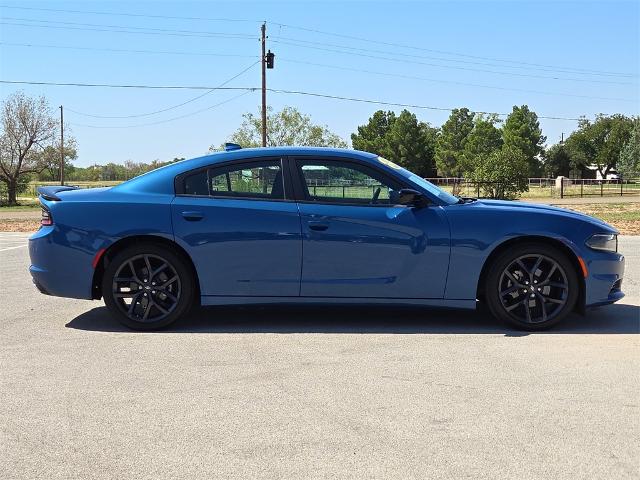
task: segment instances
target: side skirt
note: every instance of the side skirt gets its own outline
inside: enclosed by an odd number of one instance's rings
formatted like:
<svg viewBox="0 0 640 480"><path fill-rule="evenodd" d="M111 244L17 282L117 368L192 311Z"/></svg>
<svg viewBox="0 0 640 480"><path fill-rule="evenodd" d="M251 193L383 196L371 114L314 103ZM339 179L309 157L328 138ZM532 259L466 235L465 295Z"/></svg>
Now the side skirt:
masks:
<svg viewBox="0 0 640 480"><path fill-rule="evenodd" d="M405 305L472 310L476 308L476 300L456 299L418 299L396 298L355 298L333 297L253 297L235 296L231 297L227 296L201 296L201 305L205 306L222 305L269 304L277 305L286 304L330 304L343 305L347 304L352 305L356 304L367 305L381 304L388 305Z"/></svg>

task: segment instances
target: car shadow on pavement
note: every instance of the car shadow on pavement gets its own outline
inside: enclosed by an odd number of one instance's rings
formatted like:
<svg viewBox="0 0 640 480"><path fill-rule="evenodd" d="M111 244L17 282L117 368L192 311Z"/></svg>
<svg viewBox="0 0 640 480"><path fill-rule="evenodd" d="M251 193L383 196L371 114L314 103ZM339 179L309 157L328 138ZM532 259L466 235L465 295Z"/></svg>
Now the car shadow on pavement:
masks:
<svg viewBox="0 0 640 480"><path fill-rule="evenodd" d="M200 308L187 317L160 331L166 333L322 333L331 334L342 333L369 334L373 333L396 334L503 334L516 337L528 335L532 333L515 330L499 322L487 313L477 312L400 307L312 306L244 306L240 307L212 307ZM640 334L640 306L618 304L591 310L584 316L574 314L552 330L534 334ZM67 323L66 327L80 330L103 332L134 332L118 323L105 307L98 307L83 313Z"/></svg>

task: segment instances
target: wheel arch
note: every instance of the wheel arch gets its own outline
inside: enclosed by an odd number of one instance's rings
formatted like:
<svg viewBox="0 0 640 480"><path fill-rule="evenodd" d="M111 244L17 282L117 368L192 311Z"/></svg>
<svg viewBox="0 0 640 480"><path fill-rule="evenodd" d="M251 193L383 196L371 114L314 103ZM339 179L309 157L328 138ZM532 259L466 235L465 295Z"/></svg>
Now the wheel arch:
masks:
<svg viewBox="0 0 640 480"><path fill-rule="evenodd" d="M137 235L121 238L108 247L100 257L94 271L92 282L92 299L100 299L102 296L102 279L107 266L117 253L133 245L137 245L146 243L164 246L169 248L184 259L193 276L196 289L195 298L199 303L200 297L200 284L198 274L191 258L184 248L177 243L164 237L153 235Z"/></svg>
<svg viewBox="0 0 640 480"><path fill-rule="evenodd" d="M586 294L585 280L580 262L575 252L567 245L560 240L555 238L536 235L527 235L509 239L497 245L491 252L484 262L478 281L476 293L476 298L482 302L484 301L484 289L489 271L492 264L498 256L508 249L520 244L527 243L535 243L548 245L556 248L565 254L571 263L576 272L579 283L579 293L576 308L580 313L584 313L585 307L585 292Z"/></svg>

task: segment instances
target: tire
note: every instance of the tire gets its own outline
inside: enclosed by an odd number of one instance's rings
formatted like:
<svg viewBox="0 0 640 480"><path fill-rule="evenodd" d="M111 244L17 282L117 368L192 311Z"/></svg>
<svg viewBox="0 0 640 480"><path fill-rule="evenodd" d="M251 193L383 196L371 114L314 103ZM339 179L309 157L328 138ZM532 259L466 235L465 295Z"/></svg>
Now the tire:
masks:
<svg viewBox="0 0 640 480"><path fill-rule="evenodd" d="M493 316L522 330L535 331L547 329L559 323L573 311L579 296L580 283L576 269L565 253L558 249L544 244L526 243L508 249L497 257L490 267L485 287L485 296L488 307Z"/></svg>
<svg viewBox="0 0 640 480"><path fill-rule="evenodd" d="M136 330L154 330L168 326L187 313L195 303L195 280L187 261L164 246L152 243L141 243L129 247L115 255L106 268L102 283L102 292L105 303L110 311L123 325Z"/></svg>

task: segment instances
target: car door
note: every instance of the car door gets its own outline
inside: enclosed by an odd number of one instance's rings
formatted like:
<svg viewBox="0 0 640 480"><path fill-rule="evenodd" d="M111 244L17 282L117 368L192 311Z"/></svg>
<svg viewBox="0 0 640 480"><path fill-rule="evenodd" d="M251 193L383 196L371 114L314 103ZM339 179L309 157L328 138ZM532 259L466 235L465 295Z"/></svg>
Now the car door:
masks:
<svg viewBox="0 0 640 480"><path fill-rule="evenodd" d="M176 179L176 196L172 204L172 215L175 238L191 255L198 273L202 296L298 296L301 266L301 228L297 205L286 192L290 187L280 157L248 161L244 160L215 165L184 174Z"/></svg>
<svg viewBox="0 0 640 480"><path fill-rule="evenodd" d="M303 258L301 284L301 297L408 298L443 298L449 260L449 226L443 209L436 205L418 208L393 204L394 193L407 186L401 179L393 177L365 162L330 158L300 158L292 159L292 176L295 180L303 233Z"/></svg>

